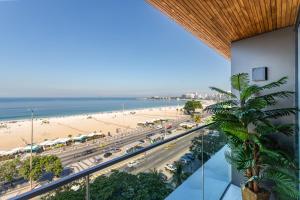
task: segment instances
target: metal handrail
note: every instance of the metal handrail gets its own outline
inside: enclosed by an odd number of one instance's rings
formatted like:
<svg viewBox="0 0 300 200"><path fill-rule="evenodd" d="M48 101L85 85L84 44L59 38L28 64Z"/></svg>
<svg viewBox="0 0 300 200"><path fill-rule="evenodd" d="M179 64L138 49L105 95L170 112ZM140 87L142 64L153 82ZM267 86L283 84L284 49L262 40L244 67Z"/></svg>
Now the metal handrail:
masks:
<svg viewBox="0 0 300 200"><path fill-rule="evenodd" d="M157 147L175 140L190 134L201 129L203 129L211 125L212 124L206 124L208 125L203 125L192 129L183 133L179 134L175 136L153 144L131 153L118 157L108 161L89 168L73 174L67 176L54 181L32 190L21 194L15 197L10 198L10 200L24 200L36 197L43 194L56 189L65 185L81 178L86 177L96 172L104 169L118 163L150 150Z"/></svg>

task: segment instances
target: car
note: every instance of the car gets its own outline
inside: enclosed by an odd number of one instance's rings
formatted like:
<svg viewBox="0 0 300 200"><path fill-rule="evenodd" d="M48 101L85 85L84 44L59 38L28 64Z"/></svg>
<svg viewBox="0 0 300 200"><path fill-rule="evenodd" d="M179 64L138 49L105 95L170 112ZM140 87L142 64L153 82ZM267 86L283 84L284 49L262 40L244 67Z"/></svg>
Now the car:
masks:
<svg viewBox="0 0 300 200"><path fill-rule="evenodd" d="M159 129L163 128L162 125L157 125L156 128Z"/></svg>
<svg viewBox="0 0 300 200"><path fill-rule="evenodd" d="M183 156L186 157L192 160L195 160L195 157L193 153L187 153Z"/></svg>
<svg viewBox="0 0 300 200"><path fill-rule="evenodd" d="M187 157L183 156L184 157L181 157L179 161L184 164L187 164L191 162L191 159Z"/></svg>
<svg viewBox="0 0 300 200"><path fill-rule="evenodd" d="M172 172L176 170L176 166L172 164L166 164L165 169L169 171L173 171Z"/></svg>
<svg viewBox="0 0 300 200"><path fill-rule="evenodd" d="M146 142L142 139L138 141L141 143L145 143Z"/></svg>
<svg viewBox="0 0 300 200"><path fill-rule="evenodd" d="M103 161L103 158L99 157L101 156L96 156L94 159L94 163L99 163Z"/></svg>
<svg viewBox="0 0 300 200"><path fill-rule="evenodd" d="M122 150L119 148L114 148L110 151L113 153L121 152Z"/></svg>
<svg viewBox="0 0 300 200"><path fill-rule="evenodd" d="M172 127L172 125L170 124L166 126L167 129L171 129Z"/></svg>
<svg viewBox="0 0 300 200"><path fill-rule="evenodd" d="M139 162L135 161L132 161L128 163L127 166L130 167L136 167L134 166L138 165Z"/></svg>
<svg viewBox="0 0 300 200"><path fill-rule="evenodd" d="M167 181L168 179L168 178L165 174L161 173L160 174L161 178L163 181Z"/></svg>
<svg viewBox="0 0 300 200"><path fill-rule="evenodd" d="M105 158L107 158L111 156L113 154L111 152L107 152L102 156Z"/></svg>
<svg viewBox="0 0 300 200"><path fill-rule="evenodd" d="M154 133L150 133L145 136L148 138L152 136L156 134Z"/></svg>
<svg viewBox="0 0 300 200"><path fill-rule="evenodd" d="M143 149L145 147L139 146L138 145L133 147L132 147L126 150L126 154L132 153L139 150Z"/></svg>

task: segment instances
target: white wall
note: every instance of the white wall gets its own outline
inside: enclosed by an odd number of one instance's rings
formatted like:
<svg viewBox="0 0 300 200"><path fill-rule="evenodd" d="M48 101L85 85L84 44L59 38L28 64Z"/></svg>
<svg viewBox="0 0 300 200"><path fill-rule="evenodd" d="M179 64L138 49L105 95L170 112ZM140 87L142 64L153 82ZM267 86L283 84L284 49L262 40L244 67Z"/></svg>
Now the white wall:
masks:
<svg viewBox="0 0 300 200"><path fill-rule="evenodd" d="M294 91L296 90L295 83L296 78L295 49L295 34L294 28L290 27L274 31L231 43L231 52L232 56L231 61L231 75L243 72L249 73L250 80L252 79L251 74L252 68L265 66L268 67L268 80L260 82L250 82L253 84L257 84L259 85L266 84L279 79L284 76L288 76L288 82L285 86L280 88L279 90L287 90ZM289 139L280 139L281 144L292 150L294 150L296 146L294 137ZM295 106L295 98L291 98L283 101L277 106L284 107L291 107ZM295 123L295 117L291 116L280 120L282 122ZM233 171L233 182L238 185L238 179Z"/></svg>
<svg viewBox="0 0 300 200"><path fill-rule="evenodd" d="M245 72L249 73L251 80L251 69L255 67L268 66L268 76L269 80L261 82L253 82L256 84L265 84L279 79L284 76L288 76L289 79L285 89L295 90L295 30L291 27L263 34L250 38L238 41L232 43L231 51L232 55L231 64L231 74Z"/></svg>

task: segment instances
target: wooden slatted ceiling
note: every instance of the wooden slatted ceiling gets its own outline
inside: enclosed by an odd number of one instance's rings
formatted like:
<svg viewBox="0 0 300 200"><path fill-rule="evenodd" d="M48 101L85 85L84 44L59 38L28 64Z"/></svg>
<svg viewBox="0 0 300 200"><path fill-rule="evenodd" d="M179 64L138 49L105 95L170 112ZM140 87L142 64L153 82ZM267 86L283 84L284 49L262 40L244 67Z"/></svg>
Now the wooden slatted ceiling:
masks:
<svg viewBox="0 0 300 200"><path fill-rule="evenodd" d="M230 58L230 46L231 42L281 28L294 25L296 21L300 0L146 0L152 5L168 16L196 36L201 40L227 58Z"/></svg>

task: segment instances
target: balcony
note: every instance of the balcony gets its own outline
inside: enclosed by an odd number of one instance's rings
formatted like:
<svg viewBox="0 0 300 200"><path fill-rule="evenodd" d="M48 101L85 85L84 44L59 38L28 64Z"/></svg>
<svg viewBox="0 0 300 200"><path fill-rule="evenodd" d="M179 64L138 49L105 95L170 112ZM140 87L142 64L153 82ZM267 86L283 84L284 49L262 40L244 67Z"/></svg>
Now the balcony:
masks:
<svg viewBox="0 0 300 200"><path fill-rule="evenodd" d="M166 188L163 198L170 199L182 199L183 195L191 199L221 199L226 190L230 185L230 167L226 162L224 158L224 153L228 147L222 147L225 143L220 133L208 129L208 125L203 125L168 138L162 141L154 143L136 151L129 153L123 155L81 171L56 180L47 184L42 185L30 191L10 198L13 200L28 199L32 198L45 199L60 199L64 197L72 195L79 199L107 199L99 191L99 187L112 193L109 195L117 195L121 191L126 195L131 192L132 197L138 199L137 195L142 195L134 190L136 189L126 177L132 175L135 182L143 181L143 175L152 174L159 174L162 181L158 183L163 186L153 186L155 191L146 198L153 199L162 199L162 197L151 196L159 189ZM201 145L201 153L197 158L191 159L182 156L188 151L192 141L196 136L199 142L205 145ZM183 182L175 183L173 170L171 166L174 163L182 163L184 173L190 177L181 178ZM120 179L122 187L116 189L112 189L113 186L107 186L103 185L105 177L120 176L125 176L124 180ZM215 145L213 141L219 142L214 148L211 147ZM140 179L136 181L134 177L139 177ZM122 198L117 196L113 198ZM166 164L169 164L169 169Z"/></svg>
<svg viewBox="0 0 300 200"><path fill-rule="evenodd" d="M169 200L175 200L188 199L192 200L201 199L220 199L224 196L224 191L230 186L231 178L231 168L225 159L224 154L229 149L225 146L214 155L202 166L193 174L181 185L169 195L166 199Z"/></svg>

